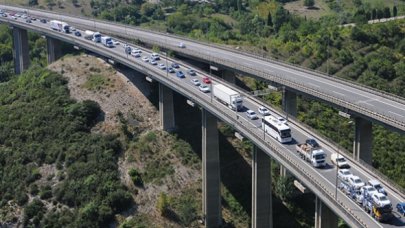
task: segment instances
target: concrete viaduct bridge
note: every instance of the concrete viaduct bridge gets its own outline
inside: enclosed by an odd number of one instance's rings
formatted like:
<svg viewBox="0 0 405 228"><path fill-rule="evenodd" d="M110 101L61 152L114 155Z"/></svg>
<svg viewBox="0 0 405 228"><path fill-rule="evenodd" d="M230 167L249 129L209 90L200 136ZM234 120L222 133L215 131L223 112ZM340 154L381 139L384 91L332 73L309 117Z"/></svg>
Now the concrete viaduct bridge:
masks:
<svg viewBox="0 0 405 228"><path fill-rule="evenodd" d="M164 130L171 130L175 125L175 115L173 105L173 91L180 93L202 108L203 213L207 227L216 227L221 225L221 213L219 159L217 120L221 119L254 143L252 162L252 227L272 227L270 156L276 160L316 195L315 227L337 227L337 218L341 216L351 227L382 227L405 226L405 222L397 215L392 223L386 224L379 223L372 218L342 192L336 190L336 173L332 170L315 169L300 158L295 152L295 144L281 144L263 132L257 122L248 120L241 113L230 110L207 94L201 92L190 84L189 80L181 80L154 66L143 62L125 54L123 50L118 48L110 49L83 38L51 30L48 25L35 21L29 24L20 19L13 20L8 17L0 20L10 24L13 30L15 69L16 73L20 73L29 67L27 29L42 34L47 38L48 59L50 63L61 57L59 41L65 42L101 55L113 61L118 62L144 74L159 82L159 106L161 125ZM364 179L379 179L385 186L393 204L404 201L404 191L374 170L366 163L371 163L371 121L381 123L401 132L405 130L404 118L405 102L400 98L356 85L352 87L346 82L324 76L317 73L235 52L211 45L209 46L189 40L185 41L187 48L181 49L176 47L181 38L136 29L106 22L36 10L29 10L29 14L39 18L60 19L81 29L91 29L127 38L137 38L145 42L178 52L184 55L206 61L222 69L225 81L215 78L213 82L225 84L244 95L245 107L253 110L262 105L261 101L233 85L234 77L231 70L245 73L264 80L268 80L286 86L283 98L286 112L293 116L296 114L296 94L301 93L330 103L356 116L356 135L354 145L354 158L348 158L353 173ZM318 135L293 118L289 118L294 140L301 141L312 136L319 141L329 155L340 150L337 146ZM8 6L0 6L3 9L22 12L27 9ZM292 79L299 74L305 75L306 83ZM162 61L171 62L175 60L166 57ZM292 77L282 75L284 71L291 73ZM197 78L208 73L199 71ZM261 63L268 72L259 71L262 67ZM144 49L144 55L152 52ZM273 112L282 115L276 110L269 108ZM252 65L251 59L255 59L256 63ZM181 67L192 68L185 65ZM337 92L337 88L343 89Z"/></svg>

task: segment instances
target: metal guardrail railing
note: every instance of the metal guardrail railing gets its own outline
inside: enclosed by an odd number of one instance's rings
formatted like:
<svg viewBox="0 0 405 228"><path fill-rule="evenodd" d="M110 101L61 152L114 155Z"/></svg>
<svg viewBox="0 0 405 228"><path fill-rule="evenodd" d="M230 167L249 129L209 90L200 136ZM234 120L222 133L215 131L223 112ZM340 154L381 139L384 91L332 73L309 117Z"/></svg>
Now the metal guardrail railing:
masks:
<svg viewBox="0 0 405 228"><path fill-rule="evenodd" d="M314 173L318 176L315 176L305 169L306 165L299 164L291 157L292 153L285 153L285 151L275 139L265 135L255 127L253 128L246 123L245 123L237 119L237 113L226 108L221 104L216 105L214 100L210 102L208 98L198 91L193 91L183 84L177 84L174 76L166 77L161 70L153 67L146 67L138 61L131 61L122 56L113 56L98 45L91 45L82 40L77 40L76 38L64 36L57 32L51 30L45 31L38 29L40 32L49 34L53 37L73 44L110 58L118 62L120 62L147 75L166 83L170 87L174 87L177 91L181 92L186 96L209 109L213 110L216 115L220 115L224 120L228 120L229 123L235 127L243 130L243 134L250 135L251 140L266 146L271 152L276 153L272 156L276 156L285 163L285 167L290 167L299 173L301 177L307 181L306 185L309 186L316 190L331 203L337 206L337 208L342 208L341 213L352 219L353 223L363 227L368 227L366 222L361 219L355 212L359 212L347 207L341 200L335 200L335 196L321 180L319 173ZM27 25L20 22L14 22L25 28Z"/></svg>
<svg viewBox="0 0 405 228"><path fill-rule="evenodd" d="M269 74L259 70L241 66L240 64L236 64L219 58L211 58L211 62L217 63L254 75L261 77L268 80L271 80L295 89L299 88L300 91L349 109L364 115L372 117L377 120L402 130L405 131L405 122L398 120L392 116L388 117L387 113L381 113L381 111L373 110L369 107L364 107L358 104L354 104L349 101L337 98L328 94L327 91L322 92L312 88L309 88L301 83L295 82L288 80L280 80L285 77L278 75L273 77ZM130 27L130 29L135 30L152 33L164 36L169 36L178 39L185 39L189 41L206 45L225 50L244 55L248 55L255 58L259 58L264 61L270 62L288 67L292 67L296 70L312 74L329 80L333 80L340 83L344 83L351 86L355 85L357 89L365 91L405 104L405 99L398 96L370 88L364 86L353 82L335 78L320 72L312 71L287 63L265 58L225 47L220 45L210 44L175 35L148 30L140 28ZM186 49L176 48L172 46L167 46L167 44L150 40L143 40L143 42L149 43L153 43L156 45L170 49L174 49L179 52L185 53L191 56L197 56L196 53L200 53L200 56L204 56L203 58L207 59L207 55L194 51L191 52ZM113 25L123 26L127 28L124 24L96 19L91 19L94 23L94 27L97 23L101 23ZM72 15L62 12L58 12L61 16L72 17ZM53 12L37 9L34 10L50 14L55 14ZM85 20L89 20L89 18L81 16L73 16ZM11 4L7 4L7 5L21 8L22 7ZM28 7L26 9L34 9Z"/></svg>

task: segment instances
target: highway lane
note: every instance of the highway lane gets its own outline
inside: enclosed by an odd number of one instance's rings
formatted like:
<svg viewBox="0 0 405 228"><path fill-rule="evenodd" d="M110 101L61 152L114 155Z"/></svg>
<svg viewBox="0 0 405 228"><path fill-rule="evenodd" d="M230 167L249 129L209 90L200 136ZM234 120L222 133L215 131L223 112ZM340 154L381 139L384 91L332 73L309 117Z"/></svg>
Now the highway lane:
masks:
<svg viewBox="0 0 405 228"><path fill-rule="evenodd" d="M315 169L310 166L309 163L303 163L302 161L295 152L295 144L284 144L283 146L297 161L302 163L309 171L321 176L328 185L332 192L335 185L335 175L333 171L334 170L333 166L329 169ZM197 69L197 76L188 76L184 79L179 79L173 74L166 74L165 76L171 78L175 83L184 84L194 89L203 95L209 100L211 97L211 93L203 93L199 91L197 87L190 82L190 78L198 78L201 82L202 77L208 74ZM74 34L63 34L64 36L68 36L72 38L79 39L103 49L106 49L114 55L126 56L122 47L117 46L117 47L109 49L98 43L99 44L80 38L74 37ZM293 131L293 136L296 141L301 142L310 136L298 127L290 123L290 125ZM245 113L241 112L235 112L235 115L239 115L240 119L250 123L251 128L263 133L259 126L260 126L260 120L252 121L248 120ZM245 97L244 103L245 107L249 108L256 111L260 103L260 102L252 98ZM354 164L351 164L353 173L361 176L364 180L371 179L371 177L368 173L363 171ZM359 207L344 195L340 191L338 197L353 210L359 210ZM387 188L390 198L395 206L396 201L403 201L403 196L396 196ZM37 26L42 28L49 29L49 24L43 24L35 20L31 26ZM362 213L361 210L357 213L366 220L369 221L375 221L370 219L366 213ZM180 69L185 73L190 66L183 63L181 63ZM326 145L322 145L330 158L330 151L333 151ZM141 58L135 58L131 56L127 57L133 61L142 62ZM145 52L141 55L147 56L151 53L144 49L142 50ZM162 60L159 62L166 64L166 59L161 56ZM213 78L213 83L222 83L217 79ZM152 67L157 68L147 63L142 63L147 67ZM167 61L169 64L174 60L170 59ZM374 222L374 226L378 226L378 223ZM384 227L391 227L388 225L384 225Z"/></svg>
<svg viewBox="0 0 405 228"><path fill-rule="evenodd" d="M299 90L306 90L305 93L309 90L318 92L329 96L323 96L319 97L333 103L336 102L348 109L352 109L354 104L362 110L367 110L367 114L373 118L377 118L376 114L385 116L383 122L404 131L405 129L405 102L398 102L388 97L379 96L372 92L357 88L349 84L335 81L324 77L320 77L315 73L311 72L309 73L300 69L292 68L285 65L238 53L233 52L212 46L161 34L153 33L121 25L116 25L83 18L66 16L49 12L45 12L33 10L29 10L29 14L39 15L62 20L79 25L96 28L94 30L103 30L115 34L128 37L136 38L150 43L166 45L180 52L188 50L197 57L202 54L210 59L214 62L217 60L224 64L229 63L237 69L238 67L242 71L246 71L253 69L262 73L276 75L296 85L301 85L305 87L293 88ZM176 46L182 41L187 47L182 50ZM2 7L15 10L21 10L21 8L6 6ZM350 105L345 103L350 101Z"/></svg>

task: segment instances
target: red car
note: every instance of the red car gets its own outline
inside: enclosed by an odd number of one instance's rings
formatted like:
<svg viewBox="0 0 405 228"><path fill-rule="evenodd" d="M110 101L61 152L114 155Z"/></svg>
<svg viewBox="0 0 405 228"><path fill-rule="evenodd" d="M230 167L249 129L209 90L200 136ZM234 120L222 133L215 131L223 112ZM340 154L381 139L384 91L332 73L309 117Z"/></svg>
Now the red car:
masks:
<svg viewBox="0 0 405 228"><path fill-rule="evenodd" d="M212 83L211 82L210 78L206 77L205 77L202 79L203 83L208 84Z"/></svg>

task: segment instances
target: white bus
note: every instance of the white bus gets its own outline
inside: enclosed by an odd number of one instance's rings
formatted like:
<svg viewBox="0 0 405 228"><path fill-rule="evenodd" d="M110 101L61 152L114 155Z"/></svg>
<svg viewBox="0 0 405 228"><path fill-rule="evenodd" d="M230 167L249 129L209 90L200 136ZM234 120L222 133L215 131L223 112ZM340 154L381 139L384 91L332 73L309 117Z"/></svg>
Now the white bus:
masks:
<svg viewBox="0 0 405 228"><path fill-rule="evenodd" d="M287 143L292 141L291 132L291 130L288 125L285 124L277 120L275 117L271 116L264 116L262 119L262 128L265 132L266 133L276 139L280 142L283 143Z"/></svg>

